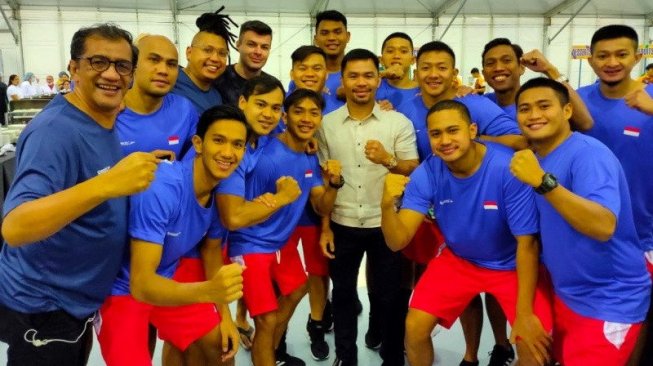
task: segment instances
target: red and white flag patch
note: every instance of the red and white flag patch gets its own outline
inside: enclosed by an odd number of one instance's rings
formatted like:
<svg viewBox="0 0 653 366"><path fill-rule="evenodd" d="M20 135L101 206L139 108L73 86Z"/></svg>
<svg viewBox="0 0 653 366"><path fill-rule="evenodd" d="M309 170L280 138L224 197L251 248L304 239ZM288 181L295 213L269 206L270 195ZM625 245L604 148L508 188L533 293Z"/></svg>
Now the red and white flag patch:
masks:
<svg viewBox="0 0 653 366"><path fill-rule="evenodd" d="M639 137L640 135L640 129L636 127L630 127L628 126L624 128L623 134L629 136L635 137Z"/></svg>
<svg viewBox="0 0 653 366"><path fill-rule="evenodd" d="M486 210L498 210L498 206L496 201L484 201L483 208Z"/></svg>
<svg viewBox="0 0 653 366"><path fill-rule="evenodd" d="M312 178L313 176L313 171L311 169L307 169L309 170L306 170L305 174L305 178Z"/></svg>
<svg viewBox="0 0 653 366"><path fill-rule="evenodd" d="M178 145L180 141L179 137L175 135L176 136L170 136L168 139L168 144L171 145Z"/></svg>

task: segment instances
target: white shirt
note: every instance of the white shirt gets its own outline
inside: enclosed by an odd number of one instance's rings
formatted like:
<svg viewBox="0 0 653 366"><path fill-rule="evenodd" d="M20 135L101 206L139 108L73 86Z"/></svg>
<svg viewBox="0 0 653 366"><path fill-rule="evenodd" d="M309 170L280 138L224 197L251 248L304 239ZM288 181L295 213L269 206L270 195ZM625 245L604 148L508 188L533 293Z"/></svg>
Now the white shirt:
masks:
<svg viewBox="0 0 653 366"><path fill-rule="evenodd" d="M394 155L400 160L418 159L415 133L412 123L402 114L395 111L382 111L376 103L370 116L361 121L351 118L346 104L340 108L324 116L322 124L316 136L318 143L318 156L321 162L331 159L340 160L342 167L342 173L346 184L339 190L331 218L335 222L344 226L364 228L375 228L381 226L381 210L380 206L385 178L389 171L384 165L373 163L365 157L364 150L367 140L379 140L387 152Z"/></svg>
<svg viewBox="0 0 653 366"><path fill-rule="evenodd" d="M54 83L51 89L46 83L46 85L40 86L41 92L40 94L45 95L50 95L57 94L58 92L56 85Z"/></svg>
<svg viewBox="0 0 653 366"><path fill-rule="evenodd" d="M38 87L34 85L33 85L28 81L23 81L20 85L24 97L27 98L34 96L35 96L40 93L38 92L40 91Z"/></svg>
<svg viewBox="0 0 653 366"><path fill-rule="evenodd" d="M20 87L15 85L9 85L7 89L7 97L9 101L14 100L10 97L13 95L17 95L19 100L23 98L23 93Z"/></svg>

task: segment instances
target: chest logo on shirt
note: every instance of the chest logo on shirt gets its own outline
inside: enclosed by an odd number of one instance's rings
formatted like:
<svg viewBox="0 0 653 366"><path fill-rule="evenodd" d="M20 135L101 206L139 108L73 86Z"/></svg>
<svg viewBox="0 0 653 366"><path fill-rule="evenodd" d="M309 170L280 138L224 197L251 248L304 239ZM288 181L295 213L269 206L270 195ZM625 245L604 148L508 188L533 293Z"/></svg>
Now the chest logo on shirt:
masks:
<svg viewBox="0 0 653 366"><path fill-rule="evenodd" d="M639 137L640 135L640 129L636 127L634 127L626 126L624 129L623 134L629 136L635 137Z"/></svg>
<svg viewBox="0 0 653 366"><path fill-rule="evenodd" d="M181 232L167 232L167 235L173 237L177 237L182 234L181 233Z"/></svg>
<svg viewBox="0 0 653 366"><path fill-rule="evenodd" d="M306 171L304 175L305 178L312 178L313 176L313 171L310 169L306 170Z"/></svg>
<svg viewBox="0 0 653 366"><path fill-rule="evenodd" d="M168 144L171 145L178 145L180 141L179 137L176 135L172 136L171 135L168 139Z"/></svg>
<svg viewBox="0 0 653 366"><path fill-rule="evenodd" d="M111 167L112 166L107 166L97 171L97 175L99 175L108 171Z"/></svg>
<svg viewBox="0 0 653 366"><path fill-rule="evenodd" d="M442 206L446 204L450 204L454 202L453 201L452 199L443 199L445 200L441 200L440 199L439 204Z"/></svg>
<svg viewBox="0 0 653 366"><path fill-rule="evenodd" d="M134 141L121 141L120 144L122 146L129 146L134 144L136 142Z"/></svg>
<svg viewBox="0 0 653 366"><path fill-rule="evenodd" d="M483 206L484 209L487 210L498 210L498 206L496 201L484 201Z"/></svg>

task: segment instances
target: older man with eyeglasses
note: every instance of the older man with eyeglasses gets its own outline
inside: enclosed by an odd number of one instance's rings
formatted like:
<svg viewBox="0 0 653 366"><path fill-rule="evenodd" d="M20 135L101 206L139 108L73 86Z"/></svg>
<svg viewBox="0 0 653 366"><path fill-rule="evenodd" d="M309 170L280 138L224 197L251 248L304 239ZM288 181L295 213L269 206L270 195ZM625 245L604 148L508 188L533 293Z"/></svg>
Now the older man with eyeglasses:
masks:
<svg viewBox="0 0 653 366"><path fill-rule="evenodd" d="M127 196L145 190L151 183L159 161L153 154L140 152L123 157L114 126L123 98L131 81L136 57L131 35L115 25L104 24L80 29L73 35L69 68L76 84L75 90L65 96L58 95L32 121L18 140L16 175L3 207L4 219L2 230L5 244L0 252L0 341L8 343L8 365L85 365L92 342L91 324L96 318L95 314L107 295L118 272L127 242Z"/></svg>

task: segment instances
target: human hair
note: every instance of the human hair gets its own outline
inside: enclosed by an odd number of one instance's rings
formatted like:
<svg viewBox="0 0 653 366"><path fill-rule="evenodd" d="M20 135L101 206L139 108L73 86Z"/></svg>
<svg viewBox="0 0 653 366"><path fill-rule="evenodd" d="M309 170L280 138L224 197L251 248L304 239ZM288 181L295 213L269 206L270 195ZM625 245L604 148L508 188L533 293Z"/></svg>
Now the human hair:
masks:
<svg viewBox="0 0 653 366"><path fill-rule="evenodd" d="M303 100L308 99L312 100L321 111L323 111L325 107L325 103L324 99L321 94L316 92L312 90L300 88L294 91L289 95L285 99L283 104L285 112L288 112L292 106L296 105L302 102Z"/></svg>
<svg viewBox="0 0 653 366"><path fill-rule="evenodd" d="M647 71L653 69L653 63L649 64L645 67L646 72Z"/></svg>
<svg viewBox="0 0 653 366"><path fill-rule="evenodd" d="M525 84L523 84L520 88L516 94L515 101L518 105L520 95L525 91L530 89L543 87L552 89L556 95L561 105L565 105L569 103L570 98L568 89L561 83L551 79L543 77L539 77L528 80Z"/></svg>
<svg viewBox="0 0 653 366"><path fill-rule="evenodd" d="M456 110L463 118L468 124L472 124L471 116L469 111L465 104L455 100L444 100L437 103L430 108L428 112L426 118L428 118L432 114L439 111L448 110Z"/></svg>
<svg viewBox="0 0 653 366"><path fill-rule="evenodd" d="M18 75L16 74L11 74L8 81L9 81L10 86L17 77L18 79Z"/></svg>
<svg viewBox="0 0 653 366"><path fill-rule="evenodd" d="M418 62L423 54L427 52L444 52L450 55L453 61L453 65L455 65L455 54L453 50L446 43L439 41L433 41L427 43L420 47L416 58Z"/></svg>
<svg viewBox="0 0 653 366"><path fill-rule="evenodd" d="M245 99L249 99L250 96L255 95L265 94L269 93L278 88L283 93L281 94L285 95L285 90L281 82L275 77L268 74L261 73L263 74L257 76L246 81L243 88L242 95Z"/></svg>
<svg viewBox="0 0 653 366"><path fill-rule="evenodd" d="M322 21L332 21L339 22L343 23L344 27L347 28L347 20L344 14L336 10L326 10L321 12L316 15L316 22L315 26L316 31Z"/></svg>
<svg viewBox="0 0 653 366"><path fill-rule="evenodd" d="M314 54L318 54L322 56L322 57L326 59L326 53L320 48L316 46L310 45L304 45L306 46L301 46L296 49L291 55L292 64L306 60L308 57Z"/></svg>
<svg viewBox="0 0 653 366"><path fill-rule="evenodd" d="M407 34L403 32L396 32L392 33L386 37L382 44L381 50L383 51L385 47L387 42L391 39L396 38L401 38L407 40L410 44L411 50L414 49L412 38Z"/></svg>
<svg viewBox="0 0 653 366"><path fill-rule="evenodd" d="M251 133L251 128L247 122L244 113L237 107L227 104L222 104L224 105L215 106L208 109L203 112L198 121L195 134L203 140L208 130L212 124L222 120L234 120L242 123L246 129L246 136L245 140L248 141Z"/></svg>
<svg viewBox="0 0 653 366"><path fill-rule="evenodd" d="M65 76L66 77L68 77L69 76L67 72L66 71L62 71L58 73L58 77L61 78Z"/></svg>
<svg viewBox="0 0 653 366"><path fill-rule="evenodd" d="M359 49L354 49L348 52L343 58L341 62L341 72L344 72L346 66L348 62L352 61L361 60L371 60L374 64L377 71L379 71L379 60L377 56L372 52L366 49L357 48Z"/></svg>
<svg viewBox="0 0 653 366"><path fill-rule="evenodd" d="M638 38L637 32L633 28L626 25L608 25L598 29L593 35L591 41L590 47L590 51L593 52L596 44L597 43L604 40L608 40L620 38L626 38L631 40L633 44L633 47L636 51L639 43Z"/></svg>
<svg viewBox="0 0 653 366"><path fill-rule="evenodd" d="M197 18L195 23L199 30L199 32L207 32L218 36L224 39L227 44L233 48L237 48L234 45L236 35L230 32L231 26L239 27L227 14L220 14L221 11L225 9L225 6L221 6L217 11L213 12L203 13Z"/></svg>
<svg viewBox="0 0 653 366"><path fill-rule="evenodd" d="M75 32L72 38L70 51L71 59L76 60L80 59L86 50L86 40L90 37L94 36L113 41L125 40L130 46L132 53L132 64L136 67L138 56L138 50L133 43L132 35L127 31L112 23L104 23L82 28Z"/></svg>
<svg viewBox="0 0 653 366"><path fill-rule="evenodd" d="M239 36L242 36L245 32L249 31L253 31L255 33L259 35L272 35L272 30L270 26L263 22L258 20L251 20L243 23L240 27Z"/></svg>
<svg viewBox="0 0 653 366"><path fill-rule="evenodd" d="M475 67L471 69L471 73L473 74L474 73L479 73L479 69Z"/></svg>
<svg viewBox="0 0 653 366"><path fill-rule="evenodd" d="M502 45L510 46L513 50L518 61L522 57L524 53L522 48L519 45L511 43L510 39L504 38L495 38L489 42L485 45L482 54L482 63L484 62L486 53L490 51L493 48Z"/></svg>

